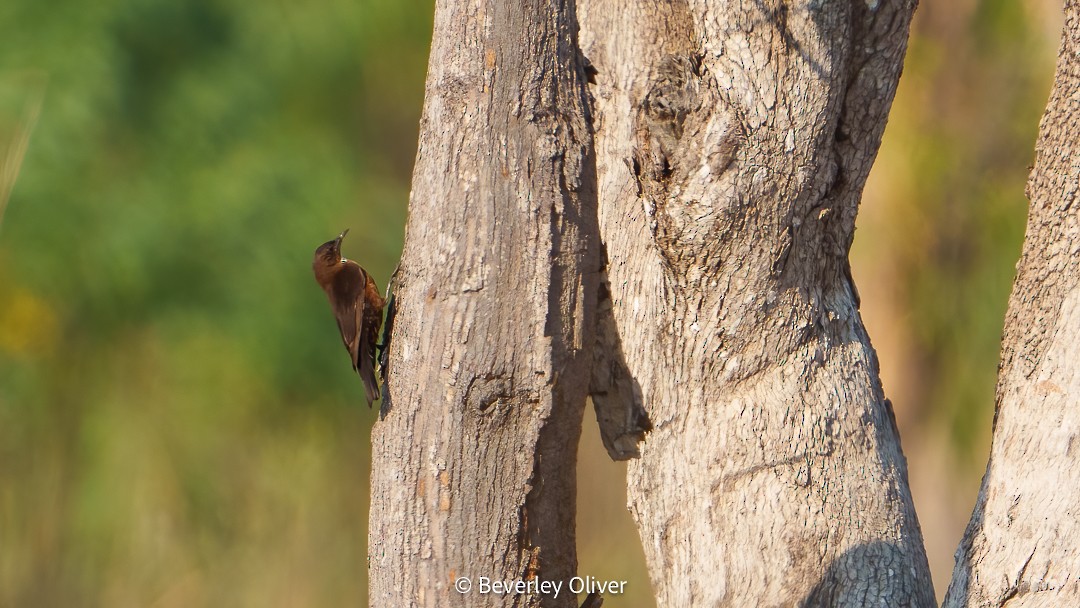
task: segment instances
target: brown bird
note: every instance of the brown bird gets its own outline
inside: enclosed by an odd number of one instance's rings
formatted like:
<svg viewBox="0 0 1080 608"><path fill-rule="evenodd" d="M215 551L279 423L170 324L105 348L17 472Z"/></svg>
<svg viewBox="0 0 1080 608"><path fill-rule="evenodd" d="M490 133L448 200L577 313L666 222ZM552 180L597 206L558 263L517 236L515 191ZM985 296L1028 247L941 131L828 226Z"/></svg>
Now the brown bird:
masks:
<svg viewBox="0 0 1080 608"><path fill-rule="evenodd" d="M357 263L341 256L341 242L348 232L347 228L340 236L319 246L315 252L313 267L316 280L327 294L345 346L351 356L353 369L359 374L364 384L369 405L381 396L375 372L375 355L385 302L371 276Z"/></svg>

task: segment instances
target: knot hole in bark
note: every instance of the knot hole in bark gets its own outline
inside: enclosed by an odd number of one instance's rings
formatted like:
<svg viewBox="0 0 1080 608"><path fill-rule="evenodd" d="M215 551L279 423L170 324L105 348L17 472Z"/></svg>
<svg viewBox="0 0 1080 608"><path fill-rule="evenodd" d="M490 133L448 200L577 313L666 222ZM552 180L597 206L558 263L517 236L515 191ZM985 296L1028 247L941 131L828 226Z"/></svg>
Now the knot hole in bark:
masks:
<svg viewBox="0 0 1080 608"><path fill-rule="evenodd" d="M507 409L516 398L525 396L518 394L514 389L511 375L501 370L494 370L490 372L474 376L469 382L464 395L466 417L482 417L497 414Z"/></svg>
<svg viewBox="0 0 1080 608"><path fill-rule="evenodd" d="M652 78L637 106L634 122L634 148L629 162L652 234L662 254L675 272L685 272L690 265L702 268L714 266L722 234L741 224L742 210L736 188L737 160L747 137L739 112L730 104L698 54L664 56L652 71Z"/></svg>
<svg viewBox="0 0 1080 608"><path fill-rule="evenodd" d="M635 123L636 137L634 159L638 177L664 183L673 173L672 159L684 134L684 129L687 117L701 108L700 88L702 75L701 57L697 55L668 55L661 59L649 89L640 104Z"/></svg>

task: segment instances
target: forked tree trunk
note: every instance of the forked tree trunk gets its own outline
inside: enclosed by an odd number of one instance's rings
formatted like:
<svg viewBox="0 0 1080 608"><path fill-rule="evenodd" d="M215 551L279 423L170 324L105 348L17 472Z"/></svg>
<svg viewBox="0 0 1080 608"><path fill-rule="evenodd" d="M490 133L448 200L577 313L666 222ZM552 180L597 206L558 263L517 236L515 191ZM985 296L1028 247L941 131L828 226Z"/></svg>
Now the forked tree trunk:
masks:
<svg viewBox="0 0 1080 608"><path fill-rule="evenodd" d="M1080 606L1080 357L1076 356L1080 345L1080 200L1080 130L1080 2L1065 1L1065 25L1053 89L1040 128L1035 165L1028 183L1030 210L1024 246L1005 322L991 455L974 512L957 554L957 562L944 606L953 608L970 607Z"/></svg>
<svg viewBox="0 0 1080 608"><path fill-rule="evenodd" d="M574 522L576 449L588 383L599 268L590 134L585 114L584 76L577 59L573 13L546 0L439 0L404 251L397 286L397 307L382 420L374 426L370 547L370 605L389 608L408 606L539 606L577 606L565 588L556 601L552 596L481 593L479 578L566 580L576 569ZM472 590L462 595L453 585L462 576L471 578Z"/></svg>
<svg viewBox="0 0 1080 608"><path fill-rule="evenodd" d="M895 425L880 384L876 357L862 324L847 258L862 188L878 148L903 61L914 0L774 2L579 0L582 50L595 70L595 116L600 232L606 247L613 314L627 364L654 427L629 471L629 503L640 530L658 606L933 606L934 597Z"/></svg>
<svg viewBox="0 0 1080 608"><path fill-rule="evenodd" d="M655 427L630 472L631 507L639 523L659 606L931 606L934 601L895 426L880 387L875 356L861 323L847 259L859 196L878 146L902 62L913 1L696 2L582 1L583 52L592 60L596 119L590 124L577 48L574 2L439 1L393 336L384 419L375 426L370 537L371 606L569 606L571 596L457 594L452 584L458 576L564 581L574 574L573 463L585 392L593 395L607 448L616 459L635 456L649 417ZM595 127L598 156L593 159L591 125Z"/></svg>

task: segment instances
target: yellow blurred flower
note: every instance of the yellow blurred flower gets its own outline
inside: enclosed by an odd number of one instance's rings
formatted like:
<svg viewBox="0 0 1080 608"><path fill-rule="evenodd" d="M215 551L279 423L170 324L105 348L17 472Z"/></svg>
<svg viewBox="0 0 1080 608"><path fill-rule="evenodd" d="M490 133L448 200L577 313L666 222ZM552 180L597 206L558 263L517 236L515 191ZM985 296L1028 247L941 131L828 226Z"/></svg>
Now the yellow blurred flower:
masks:
<svg viewBox="0 0 1080 608"><path fill-rule="evenodd" d="M16 356L27 357L36 357L51 351L57 339L58 325L56 314L46 301L25 289L16 287L11 291L0 295L0 350Z"/></svg>

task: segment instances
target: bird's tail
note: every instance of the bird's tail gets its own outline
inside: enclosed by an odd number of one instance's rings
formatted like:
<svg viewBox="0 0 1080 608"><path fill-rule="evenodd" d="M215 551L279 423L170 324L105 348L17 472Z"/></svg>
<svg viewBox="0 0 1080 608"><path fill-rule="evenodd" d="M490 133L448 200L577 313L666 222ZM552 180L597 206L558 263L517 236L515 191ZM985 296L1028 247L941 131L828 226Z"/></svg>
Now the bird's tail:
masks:
<svg viewBox="0 0 1080 608"><path fill-rule="evenodd" d="M367 400L370 408L374 401L381 397L379 386L374 367L374 356L373 349L365 349L361 352L358 372L364 384Z"/></svg>

